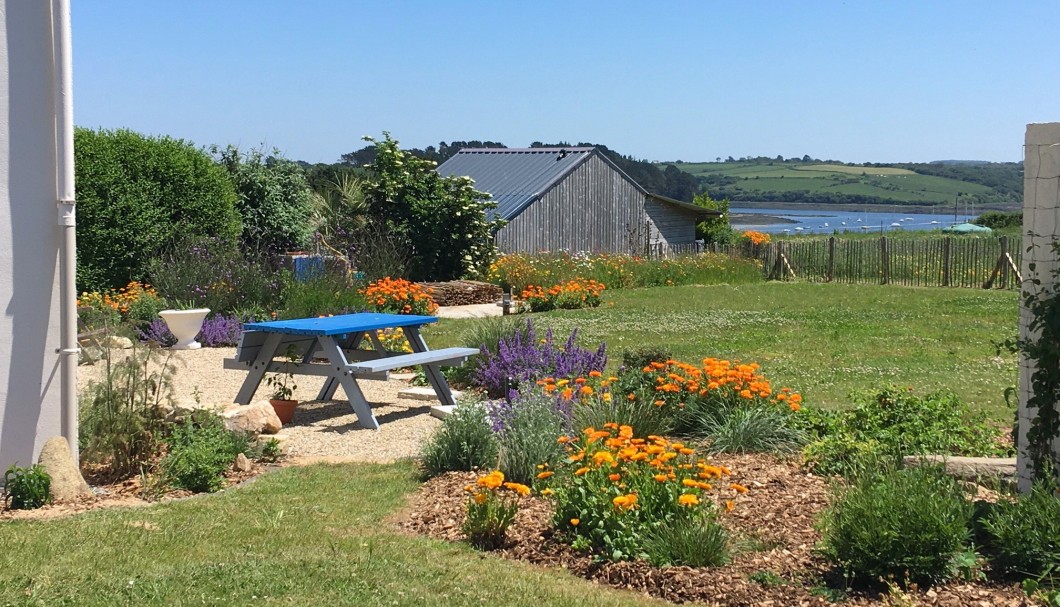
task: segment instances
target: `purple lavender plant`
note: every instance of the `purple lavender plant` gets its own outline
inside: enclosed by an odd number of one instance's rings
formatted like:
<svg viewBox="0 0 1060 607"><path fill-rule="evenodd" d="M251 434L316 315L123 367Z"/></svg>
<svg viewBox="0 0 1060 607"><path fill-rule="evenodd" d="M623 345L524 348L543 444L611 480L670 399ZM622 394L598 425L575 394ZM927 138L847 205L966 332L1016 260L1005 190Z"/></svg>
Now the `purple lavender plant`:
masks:
<svg viewBox="0 0 1060 607"><path fill-rule="evenodd" d="M227 316L219 314L206 318L198 337L198 341L205 347L236 346L242 330L242 323L238 317L234 315Z"/></svg>
<svg viewBox="0 0 1060 607"><path fill-rule="evenodd" d="M485 388L492 398L503 396L509 391L549 376L560 377L573 377L584 376L593 370L602 371L608 363L603 342L595 352L577 346L576 339L578 331L576 327L562 345L556 345L551 328L546 332L545 339L539 344L532 322L528 319L526 329L500 341L496 354L485 347L475 374L475 382Z"/></svg>
<svg viewBox="0 0 1060 607"><path fill-rule="evenodd" d="M165 322L160 319L155 319L144 329L140 330L139 335L140 339L144 341L153 341L163 346L167 347L176 343L176 339L169 330Z"/></svg>

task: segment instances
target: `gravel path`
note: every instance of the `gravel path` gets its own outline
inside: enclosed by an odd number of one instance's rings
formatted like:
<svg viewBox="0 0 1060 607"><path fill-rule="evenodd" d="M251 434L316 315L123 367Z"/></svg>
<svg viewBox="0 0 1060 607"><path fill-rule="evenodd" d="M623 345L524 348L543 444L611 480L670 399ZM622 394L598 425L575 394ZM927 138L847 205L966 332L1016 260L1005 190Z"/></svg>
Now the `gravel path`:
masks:
<svg viewBox="0 0 1060 607"><path fill-rule="evenodd" d="M370 405L380 425L379 431L357 428L356 418L341 388L335 393L338 400L324 401L314 400L325 379L321 377L295 376L295 397L302 402L292 422L282 430L284 450L289 456L302 457L308 456L347 461L387 462L416 455L424 442L441 423L428 412L437 401L398 399L398 392L409 385L407 381L392 379L388 381L360 381L359 385ZM224 369L222 359L234 356L235 348L204 348L199 350L173 351L172 357L174 397L177 402L194 400L197 392L201 403L230 404L245 376L244 372ZM103 363L78 367L79 390L90 381L97 380L103 375ZM263 384L256 393L255 399L267 399L270 390Z"/></svg>

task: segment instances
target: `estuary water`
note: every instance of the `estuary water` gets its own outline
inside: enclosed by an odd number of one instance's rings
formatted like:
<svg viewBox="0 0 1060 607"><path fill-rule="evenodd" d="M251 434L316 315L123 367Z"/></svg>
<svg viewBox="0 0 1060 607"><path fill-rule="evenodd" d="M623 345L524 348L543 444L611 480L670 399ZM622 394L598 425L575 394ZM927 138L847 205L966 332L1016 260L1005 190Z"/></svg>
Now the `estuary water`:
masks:
<svg viewBox="0 0 1060 607"><path fill-rule="evenodd" d="M975 216L963 214L949 214L937 214L914 213L898 210L894 212L866 212L822 209L818 210L775 208L752 208L730 207L732 228L739 230L753 230L770 233L802 233L825 234L849 232L887 233L898 230L922 230L929 231L972 220Z"/></svg>

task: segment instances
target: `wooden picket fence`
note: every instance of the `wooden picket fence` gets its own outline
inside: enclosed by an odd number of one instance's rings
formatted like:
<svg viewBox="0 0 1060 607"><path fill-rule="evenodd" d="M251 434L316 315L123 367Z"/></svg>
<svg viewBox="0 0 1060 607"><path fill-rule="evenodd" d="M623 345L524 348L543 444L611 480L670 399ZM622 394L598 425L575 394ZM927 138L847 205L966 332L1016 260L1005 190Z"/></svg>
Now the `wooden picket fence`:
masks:
<svg viewBox="0 0 1060 607"><path fill-rule="evenodd" d="M1014 245L1009 237L987 238L942 237L926 239L897 239L884 236L877 239L846 239L782 240L756 246L749 243L730 245L654 245L649 251L650 257L663 258L708 252L760 259L767 278L780 280L795 279L817 282L896 284L900 285L1018 289L1022 281L1019 270L1022 254L1018 241Z"/></svg>

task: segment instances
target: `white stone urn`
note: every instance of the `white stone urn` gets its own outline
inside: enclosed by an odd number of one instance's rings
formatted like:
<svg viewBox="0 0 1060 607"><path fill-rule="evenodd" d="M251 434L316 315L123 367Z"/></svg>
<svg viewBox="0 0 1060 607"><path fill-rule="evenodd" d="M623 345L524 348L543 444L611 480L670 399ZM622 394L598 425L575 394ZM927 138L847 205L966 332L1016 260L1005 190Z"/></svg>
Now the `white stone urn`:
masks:
<svg viewBox="0 0 1060 607"><path fill-rule="evenodd" d="M163 319L172 334L176 337L177 341L171 348L175 350L201 349L201 344L195 340L210 309L205 308L182 310L170 309L159 312L159 316Z"/></svg>

